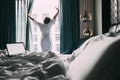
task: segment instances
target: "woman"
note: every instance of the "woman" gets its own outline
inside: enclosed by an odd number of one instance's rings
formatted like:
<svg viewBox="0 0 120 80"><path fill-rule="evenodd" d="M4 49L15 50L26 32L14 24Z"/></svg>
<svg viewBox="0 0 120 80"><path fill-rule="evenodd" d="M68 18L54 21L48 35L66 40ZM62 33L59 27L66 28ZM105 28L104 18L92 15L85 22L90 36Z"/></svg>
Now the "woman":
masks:
<svg viewBox="0 0 120 80"><path fill-rule="evenodd" d="M54 15L53 19L48 18L50 17L45 17L44 22L43 20L44 23L43 24L37 21L28 14L28 16L34 23L38 25L40 29L42 34L41 41L41 47L43 52L46 52L51 50L51 41L50 34L50 30L53 24L55 23L57 15L58 15L59 11L59 10L60 9L56 8L57 9L57 13Z"/></svg>

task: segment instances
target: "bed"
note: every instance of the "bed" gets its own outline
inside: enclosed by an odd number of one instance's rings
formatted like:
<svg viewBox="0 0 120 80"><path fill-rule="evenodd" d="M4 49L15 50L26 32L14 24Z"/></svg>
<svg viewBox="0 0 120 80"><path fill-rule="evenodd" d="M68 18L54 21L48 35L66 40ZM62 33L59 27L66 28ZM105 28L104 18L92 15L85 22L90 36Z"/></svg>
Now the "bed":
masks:
<svg viewBox="0 0 120 80"><path fill-rule="evenodd" d="M70 78L70 80L120 80L120 31L116 31L118 32L109 32L105 34L100 35L90 38L82 44L83 45L78 48L78 49L73 52L72 61L69 67L68 73Z"/></svg>
<svg viewBox="0 0 120 80"><path fill-rule="evenodd" d="M120 80L120 37L120 33L119 31L117 32L110 32L100 35L95 36L90 38L83 43L80 47L73 51L71 55L57 54L53 53L55 52L50 52L50 51L46 53L42 52L37 53L35 52L27 54L20 54L16 55L13 57L9 57L3 54L0 55L0 80ZM1 52L4 53L6 52Z"/></svg>
<svg viewBox="0 0 120 80"><path fill-rule="evenodd" d="M0 80L59 80L57 79L64 80L66 77L66 72L67 66L65 66L65 61L61 58L59 58L60 54L59 56L52 52L46 52L48 53L40 52L38 53L34 52L33 53L21 55L22 54L13 56L10 57L1 55L0 66Z"/></svg>

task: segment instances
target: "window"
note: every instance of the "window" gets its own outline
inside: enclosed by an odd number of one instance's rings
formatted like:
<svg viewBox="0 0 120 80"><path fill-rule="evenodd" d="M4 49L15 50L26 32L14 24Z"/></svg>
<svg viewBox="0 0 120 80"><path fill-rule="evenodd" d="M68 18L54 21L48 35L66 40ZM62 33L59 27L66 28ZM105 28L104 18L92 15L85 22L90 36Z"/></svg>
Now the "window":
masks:
<svg viewBox="0 0 120 80"><path fill-rule="evenodd" d="M60 52L60 47L59 43L57 44L56 45L56 51L59 52Z"/></svg>
<svg viewBox="0 0 120 80"><path fill-rule="evenodd" d="M56 41L60 42L58 41L60 41L60 35L59 34L55 34Z"/></svg>
<svg viewBox="0 0 120 80"><path fill-rule="evenodd" d="M37 21L42 23L44 18L47 16L51 18L53 18L53 17L56 13L57 11L55 7L59 7L59 3L58 5L59 1L57 0L34 0L31 12L31 16L36 20L37 20ZM20 41L25 42L26 40L25 41L26 28L25 28L27 21L27 5L28 7L27 2L29 0L16 0L16 24L17 28L16 26L17 36L16 34L17 40L18 42L22 42ZM30 45L33 46L29 49L32 49L29 51L35 51L40 52L41 50L40 43L41 33L39 28L31 21L30 24L31 22L31 31L32 39L30 43ZM58 20L58 16L57 19L56 23L53 26L51 30L52 46L52 51L57 52L59 52L60 44L60 28ZM55 48L57 47L58 49Z"/></svg>
<svg viewBox="0 0 120 80"><path fill-rule="evenodd" d="M33 6L32 11L32 15L31 13L32 17L33 17L39 22L43 22L43 19L47 16L51 18L53 18L53 17L56 13L56 8L54 7L58 7L58 0L46 0L48 1L44 0L35 0ZM52 37L51 35L52 39L52 51L56 52L60 51L57 49L56 51L56 47L60 48L58 47L60 47L60 40L58 41L57 39L56 41L56 36L58 38L60 34L60 29L58 23L58 21L57 21L54 26L53 26L51 30L51 33ZM38 31L37 32L34 30L32 30L32 34L34 35L35 34L37 35L32 37L35 39L36 39L35 37L37 37L37 44L39 44L37 46L38 51L37 49L38 52L41 51L40 46L40 41L41 33L38 27L37 29ZM33 43L33 45L36 44L35 40ZM34 46L32 47L36 47L36 45ZM34 26L34 24L31 25ZM56 45L57 43L57 46Z"/></svg>

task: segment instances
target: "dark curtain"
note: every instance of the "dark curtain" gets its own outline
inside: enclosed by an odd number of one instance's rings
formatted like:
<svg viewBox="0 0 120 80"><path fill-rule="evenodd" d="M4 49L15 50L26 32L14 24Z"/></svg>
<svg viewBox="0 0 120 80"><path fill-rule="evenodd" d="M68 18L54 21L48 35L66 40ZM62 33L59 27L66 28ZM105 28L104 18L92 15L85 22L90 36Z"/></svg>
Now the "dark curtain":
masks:
<svg viewBox="0 0 120 80"><path fill-rule="evenodd" d="M120 22L120 0L102 0L102 27L103 25L102 29L103 33L104 33L108 32L111 26L116 26L116 28L119 26Z"/></svg>
<svg viewBox="0 0 120 80"><path fill-rule="evenodd" d="M102 0L102 33L104 33L108 32L109 29L111 24L111 9L110 6L111 8L110 3L112 1L108 0Z"/></svg>
<svg viewBox="0 0 120 80"><path fill-rule="evenodd" d="M29 50L30 50L30 37L31 33L30 35L31 31L31 26L30 21L27 17L27 19L26 32L26 49ZM31 10L33 3L34 0L27 0L27 4L28 2L27 6L28 4L27 13L31 13Z"/></svg>
<svg viewBox="0 0 120 80"><path fill-rule="evenodd" d="M5 49L6 47L6 43L11 43L16 41L16 34L15 19L15 1L13 0L0 0L0 49Z"/></svg>
<svg viewBox="0 0 120 80"><path fill-rule="evenodd" d="M79 21L80 23L79 18L79 0L60 0L60 5L61 9L60 7L61 11L60 9L61 13L61 17L60 21L61 19L60 25L61 23L61 30L60 35L61 33L60 38L60 53L62 53L66 51L68 51L72 52L76 47L75 47L80 38L80 30Z"/></svg>

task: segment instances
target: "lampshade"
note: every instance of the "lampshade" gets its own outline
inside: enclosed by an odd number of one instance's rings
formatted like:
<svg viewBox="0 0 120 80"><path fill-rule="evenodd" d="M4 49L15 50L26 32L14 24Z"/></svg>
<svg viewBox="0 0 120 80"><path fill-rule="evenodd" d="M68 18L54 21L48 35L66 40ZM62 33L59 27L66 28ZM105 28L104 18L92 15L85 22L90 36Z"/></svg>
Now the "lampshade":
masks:
<svg viewBox="0 0 120 80"><path fill-rule="evenodd" d="M80 20L83 22L88 22L92 20L92 16L90 12L86 11L85 12L80 14Z"/></svg>
<svg viewBox="0 0 120 80"><path fill-rule="evenodd" d="M83 31L83 36L85 37L89 37L93 36L93 32L92 29L91 29L88 27L86 27Z"/></svg>
<svg viewBox="0 0 120 80"><path fill-rule="evenodd" d="M83 13L80 14L80 20L83 22L90 22L88 21L92 20L92 16L90 12L88 12L87 8L88 10L87 0L84 0L84 9L85 9Z"/></svg>

